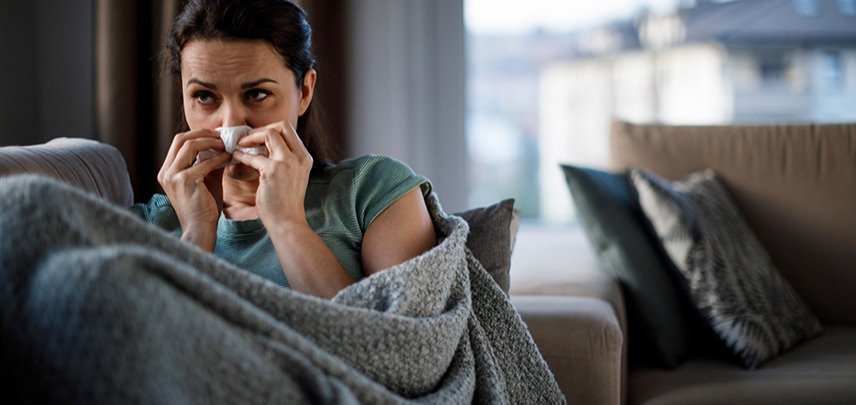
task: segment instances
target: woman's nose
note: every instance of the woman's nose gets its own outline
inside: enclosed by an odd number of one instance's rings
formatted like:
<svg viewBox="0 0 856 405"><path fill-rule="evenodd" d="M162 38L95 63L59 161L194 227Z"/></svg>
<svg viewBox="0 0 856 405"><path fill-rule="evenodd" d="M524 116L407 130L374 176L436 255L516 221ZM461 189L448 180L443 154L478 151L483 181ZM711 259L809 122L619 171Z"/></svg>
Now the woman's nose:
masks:
<svg viewBox="0 0 856 405"><path fill-rule="evenodd" d="M238 103L227 103L229 102L223 104L222 108L221 127L232 127L236 126L247 125L247 113L244 107Z"/></svg>

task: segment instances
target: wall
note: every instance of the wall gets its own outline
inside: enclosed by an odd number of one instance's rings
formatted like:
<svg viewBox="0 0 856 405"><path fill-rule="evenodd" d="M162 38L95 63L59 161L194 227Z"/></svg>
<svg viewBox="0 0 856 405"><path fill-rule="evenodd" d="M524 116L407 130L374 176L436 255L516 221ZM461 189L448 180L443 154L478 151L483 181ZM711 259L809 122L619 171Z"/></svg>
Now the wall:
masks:
<svg viewBox="0 0 856 405"><path fill-rule="evenodd" d="M2 0L0 4L0 85L0 145L41 143L57 136L74 136L91 137L93 133L92 61L92 0L57 1L45 0Z"/></svg>

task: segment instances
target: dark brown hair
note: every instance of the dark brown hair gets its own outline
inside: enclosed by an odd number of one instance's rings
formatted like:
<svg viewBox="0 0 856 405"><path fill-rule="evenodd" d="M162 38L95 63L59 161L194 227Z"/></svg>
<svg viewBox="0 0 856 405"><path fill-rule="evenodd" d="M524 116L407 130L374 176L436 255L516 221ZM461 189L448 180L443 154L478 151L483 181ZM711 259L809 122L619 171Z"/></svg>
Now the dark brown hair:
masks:
<svg viewBox="0 0 856 405"><path fill-rule="evenodd" d="M181 50L190 40L235 39L262 40L272 45L281 56L286 67L294 73L297 87L302 86L305 75L316 63L311 47L311 28L307 21L305 11L297 5L287 0L187 0L182 12L173 23L168 36L164 59L167 70L176 78L180 77L181 67ZM329 140L323 130L317 101L313 100L304 114L298 118L296 129L304 144L314 159L316 168L333 158Z"/></svg>

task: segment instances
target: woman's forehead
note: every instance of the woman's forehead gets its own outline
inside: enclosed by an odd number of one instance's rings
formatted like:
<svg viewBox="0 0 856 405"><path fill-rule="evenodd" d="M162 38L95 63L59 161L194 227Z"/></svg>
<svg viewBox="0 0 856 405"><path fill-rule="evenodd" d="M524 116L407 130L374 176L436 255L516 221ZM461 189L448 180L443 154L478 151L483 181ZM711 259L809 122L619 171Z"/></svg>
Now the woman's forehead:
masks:
<svg viewBox="0 0 856 405"><path fill-rule="evenodd" d="M203 76L211 80L215 78L235 80L250 77L261 76L293 76L292 72L285 65L280 54L267 42L260 40L194 40L187 43L181 52L181 68L183 81L187 81L190 77Z"/></svg>

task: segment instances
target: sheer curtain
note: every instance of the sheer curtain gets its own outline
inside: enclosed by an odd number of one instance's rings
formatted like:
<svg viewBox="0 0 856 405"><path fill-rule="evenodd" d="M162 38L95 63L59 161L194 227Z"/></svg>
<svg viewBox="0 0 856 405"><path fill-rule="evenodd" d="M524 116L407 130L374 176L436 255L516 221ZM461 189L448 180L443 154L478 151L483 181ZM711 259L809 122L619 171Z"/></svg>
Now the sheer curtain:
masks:
<svg viewBox="0 0 856 405"><path fill-rule="evenodd" d="M430 178L448 213L468 209L467 190L465 122L465 41L462 0L401 1L397 0L348 0L347 5L347 34L344 39L348 53L348 123L350 152L357 155L371 153L388 155L408 163L416 172Z"/></svg>

